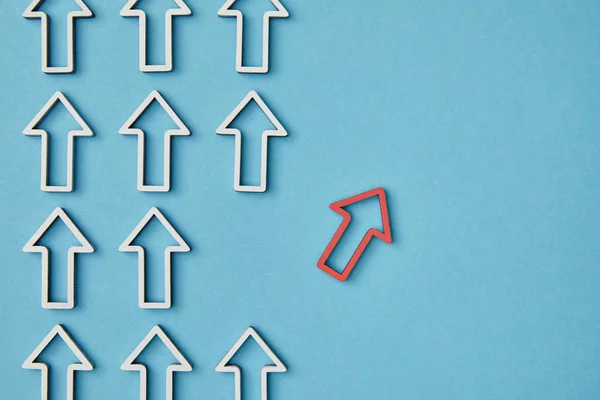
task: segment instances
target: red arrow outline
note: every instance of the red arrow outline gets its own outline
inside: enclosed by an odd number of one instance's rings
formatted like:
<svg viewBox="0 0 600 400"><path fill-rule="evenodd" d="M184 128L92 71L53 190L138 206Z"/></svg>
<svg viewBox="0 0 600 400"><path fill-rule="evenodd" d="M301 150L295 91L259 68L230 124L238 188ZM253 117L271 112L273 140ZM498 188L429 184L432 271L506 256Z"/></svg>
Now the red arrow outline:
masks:
<svg viewBox="0 0 600 400"><path fill-rule="evenodd" d="M374 237L378 238L388 244L392 243L392 239L386 195L384 188L380 187L331 204L330 209L343 217L343 221L324 251L317 263L317 267L339 281L345 282L370 242ZM361 241L342 273L325 264L351 222L352 218L351 214L343 208L347 206L375 196L379 198L382 220L383 232L375 228L370 228Z"/></svg>

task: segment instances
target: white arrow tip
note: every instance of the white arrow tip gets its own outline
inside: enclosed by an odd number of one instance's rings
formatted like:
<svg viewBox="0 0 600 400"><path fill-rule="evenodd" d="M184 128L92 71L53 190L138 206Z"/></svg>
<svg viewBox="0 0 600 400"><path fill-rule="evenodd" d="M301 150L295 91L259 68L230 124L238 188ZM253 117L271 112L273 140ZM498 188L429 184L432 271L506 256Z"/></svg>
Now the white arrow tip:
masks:
<svg viewBox="0 0 600 400"><path fill-rule="evenodd" d="M119 131L120 134L139 134L144 133L140 130L132 127L152 103L153 101L157 101L159 104L176 125L178 129L172 129L167 131L168 135L186 136L191 134L190 130L183 122L164 98L157 90L153 90L139 106L122 126Z"/></svg>
<svg viewBox="0 0 600 400"><path fill-rule="evenodd" d="M224 4L219 10L217 14L224 17L230 17L232 16L241 17L242 15L241 11L232 9L231 8L238 0L227 0ZM266 13L271 17L285 18L289 17L289 13L279 0L271 0L272 5L277 9Z"/></svg>
<svg viewBox="0 0 600 400"><path fill-rule="evenodd" d="M145 15L144 11L140 9L136 9L135 7L139 0L128 0L124 7L120 11L120 15L124 17L140 17ZM191 15L192 11L188 6L183 0L173 0L176 4L178 8L176 9L171 9L167 11L167 15Z"/></svg>
<svg viewBox="0 0 600 400"><path fill-rule="evenodd" d="M191 371L192 367L188 360L184 357L171 340L162 329L159 325L155 325L139 344L124 362L121 366L121 370L140 370L141 364L134 362L137 358L151 341L156 337L158 337L176 359L179 365L171 365L170 368L179 371Z"/></svg>
<svg viewBox="0 0 600 400"><path fill-rule="evenodd" d="M72 131L69 133L78 136L93 136L93 132L64 94L60 91L56 91L33 119L28 124L23 131L23 134L28 135L41 135L44 131L37 128L46 115L49 113L56 103L60 102L67 110L72 117L81 128L78 130Z"/></svg>
<svg viewBox="0 0 600 400"><path fill-rule="evenodd" d="M216 134L230 135L239 133L238 129L230 128L230 126L233 122L244 109L248 106L251 101L255 102L276 129L264 131L271 136L287 136L288 132L287 131L273 113L260 96L255 90L251 90L229 115L217 129Z"/></svg>
<svg viewBox="0 0 600 400"><path fill-rule="evenodd" d="M43 246L37 246L37 243L54 222L59 219L63 222L79 242L81 246L75 246L71 248L79 253L91 253L95 251L91 244L73 222L62 208L58 207L52 211L52 212L38 229L36 232L23 247L23 252L39 252Z"/></svg>
<svg viewBox="0 0 600 400"><path fill-rule="evenodd" d="M140 250L139 246L132 245L133 242L153 217L156 217L177 243L177 246L172 246L168 249L175 252L190 252L190 247L175 229L157 207L152 207L142 219L130 234L119 247L119 251L124 252L131 252Z"/></svg>
<svg viewBox="0 0 600 400"><path fill-rule="evenodd" d="M39 11L35 10L46 0L33 0L29 5L25 11L23 12L22 16L26 18L39 18L43 15L46 16L44 12ZM80 9L79 11L71 11L68 15L71 17L92 17L93 13L83 0L73 0Z"/></svg>
<svg viewBox="0 0 600 400"><path fill-rule="evenodd" d="M252 337L265 353L271 360L273 364L264 367L262 371L269 372L285 372L287 369L283 362L280 360L253 327L249 327L236 342L229 351L218 364L215 370L218 372L235 372L238 368L235 366L228 364L249 337Z"/></svg>
<svg viewBox="0 0 600 400"><path fill-rule="evenodd" d="M25 361L22 366L25 369L41 369L45 364L36 361L36 360L53 339L58 335L62 339L79 361L79 364L72 364L76 370L83 370L88 371L93 369L93 365L83 353L61 325L56 325L47 335L31 354Z"/></svg>

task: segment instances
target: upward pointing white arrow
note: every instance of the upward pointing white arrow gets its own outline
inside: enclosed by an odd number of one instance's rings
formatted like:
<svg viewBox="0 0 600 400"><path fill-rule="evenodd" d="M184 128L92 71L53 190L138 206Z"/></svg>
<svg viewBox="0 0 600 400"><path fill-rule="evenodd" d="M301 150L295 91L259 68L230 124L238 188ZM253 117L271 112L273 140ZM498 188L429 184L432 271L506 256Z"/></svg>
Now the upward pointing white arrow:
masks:
<svg viewBox="0 0 600 400"><path fill-rule="evenodd" d="M75 305L75 255L78 253L91 253L95 251L92 246L68 216L62 208L56 208L24 246L22 251L30 253L42 253L42 307L46 309L72 309ZM50 255L47 247L37 245L37 243L49 228L57 219L61 220L75 237L79 241L80 245L70 247L68 251L68 263L67 267L68 293L66 302L51 302L49 296L50 285L49 270L50 266L49 259Z"/></svg>
<svg viewBox="0 0 600 400"><path fill-rule="evenodd" d="M77 5L80 9L79 11L70 11L67 16L68 21L67 30L67 62L66 66L53 67L49 65L49 30L48 17L46 13L41 11L35 11L44 0L33 0L22 15L26 18L37 18L41 19L41 50L42 72L47 73L72 73L75 67L74 54L75 33L74 32L74 22L75 18L86 17L93 17L93 13L85 3L81 0L74 0Z"/></svg>
<svg viewBox="0 0 600 400"><path fill-rule="evenodd" d="M241 101L217 129L216 133L223 135L233 135L235 139L234 181L234 190L242 192L265 192L267 187L268 137L275 136L283 137L288 135L287 131L282 125L255 90L247 94L245 98ZM232 123L243 110L248 106L251 101L255 101L260 108L275 128L274 130L265 130L262 135L261 158L261 172L260 183L258 186L246 185L241 185L241 177L242 135L239 129L229 128Z"/></svg>
<svg viewBox="0 0 600 400"><path fill-rule="evenodd" d="M56 325L42 341L25 361L22 366L25 369L36 369L41 371L41 400L48 400L49 394L49 369L48 365L42 362L36 362L36 360L54 338L58 335L66 344L79 361L79 363L69 365L67 372L67 379L66 396L67 400L74 400L74 379L75 371L88 371L93 370L93 365L83 353L61 325Z"/></svg>
<svg viewBox="0 0 600 400"><path fill-rule="evenodd" d="M147 57L147 34L146 15L144 11L140 9L134 9L134 7L139 0L129 0L125 6L120 10L120 15L124 17L139 17L139 67L142 72L167 72L172 70L173 66L173 46L172 21L174 16L184 16L193 14L191 10L182 0L174 0L178 7L174 9L169 9L165 14L165 64L159 65L154 65L148 64Z"/></svg>
<svg viewBox="0 0 600 400"><path fill-rule="evenodd" d="M140 105L123 125L118 132L124 135L138 135L137 187L139 191L154 192L168 192L170 189L171 136L187 136L192 133L181 120L175 112L158 91L154 90L147 97ZM163 185L145 185L145 134L143 130L132 127L135 123L155 99L176 125L178 129L170 129L165 132L164 141L164 148Z"/></svg>
<svg viewBox="0 0 600 400"><path fill-rule="evenodd" d="M176 252L190 252L190 247L188 245L164 216L156 207L152 207L121 245L118 251L125 252L138 252L138 302L140 308L151 309L163 309L170 308L172 303L171 274L171 253ZM150 302L146 301L146 290L145 285L146 277L145 249L141 246L131 244L154 216L155 216L176 241L178 245L166 247L164 254L164 266L165 276L164 280L165 284L165 298L164 302Z"/></svg>
<svg viewBox="0 0 600 400"><path fill-rule="evenodd" d="M41 190L48 192L73 192L73 186L74 142L76 136L93 136L93 132L68 100L64 94L60 92L56 92L29 123L23 131L23 134L29 136L41 136ZM81 128L77 130L73 130L68 133L67 162L67 177L65 186L55 185L48 184L49 169L48 160L49 149L48 134L45 130L37 128L38 126L58 101L62 104Z"/></svg>
<svg viewBox="0 0 600 400"><path fill-rule="evenodd" d="M237 19L236 48L236 71L240 73L267 73L269 69L270 27L270 18L285 18L289 17L289 13L278 0L270 0L276 10L266 12L263 16L263 30L262 53L262 65L258 66L243 66L243 43L244 31L243 16L242 11L230 9L237 0L227 0L223 6L218 10L218 15L222 17L234 17Z"/></svg>
<svg viewBox="0 0 600 400"><path fill-rule="evenodd" d="M188 372L192 370L192 366L177 348L161 328L157 325L151 329L151 330L122 364L121 369L128 371L136 371L140 372L140 400L147 400L147 370L146 366L140 363L134 362L154 337L158 337L177 360L179 364L173 364L168 366L166 372L166 400L173 400L173 376L174 372Z"/></svg>
<svg viewBox="0 0 600 400"><path fill-rule="evenodd" d="M261 371L261 400L268 400L268 374L272 372L279 373L286 372L287 368L255 330L254 328L249 327L237 341L224 357L218 364L215 370L218 372L230 372L234 373L235 389L235 400L241 400L242 387L240 366L228 364L248 338L252 337L271 360L273 364L264 366Z"/></svg>

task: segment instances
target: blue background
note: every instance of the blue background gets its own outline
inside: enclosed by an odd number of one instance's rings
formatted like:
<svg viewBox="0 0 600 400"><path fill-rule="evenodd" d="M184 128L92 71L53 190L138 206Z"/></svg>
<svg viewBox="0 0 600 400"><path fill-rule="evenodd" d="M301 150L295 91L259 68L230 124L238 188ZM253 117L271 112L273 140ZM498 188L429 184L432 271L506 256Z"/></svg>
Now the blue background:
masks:
<svg viewBox="0 0 600 400"><path fill-rule="evenodd" d="M78 399L138 399L139 374L119 370L121 364L154 324L160 324L194 366L193 372L176 374L176 399L233 399L233 375L214 373L214 367L247 327L255 326L290 370L269 376L270 399L358 400L369 399L597 399L600 395L600 162L600 3L593 1L496 0L483 2L394 0L286 1L291 18L272 21L271 72L263 76L236 74L234 67L235 21L217 17L221 0L187 1L194 15L175 19L175 69L172 73L144 74L138 71L138 20L118 16L125 1L88 0L96 18L77 20L77 72L72 75L44 75L40 69L40 22L20 17L29 2L3 0L0 6L0 114L2 118L0 141L0 236L2 247L0 290L0 396L4 399L39 399L39 372L21 369L22 362L55 324L62 323L96 366L92 372L77 373ZM316 262L341 220L327 205L379 185L387 189L394 243L372 242L348 282L341 284L316 268ZM77 308L65 311L40 308L40 255L23 253L21 248L56 206L63 206L97 250L77 258ZM193 249L174 256L174 307L168 311L138 309L136 255L116 250L151 206L158 206ZM193 133L173 140L172 191L166 195L136 191L136 139L116 132L152 89L160 91ZM215 134L216 128L251 89L258 91L290 134L269 141L269 184L267 194L239 194L232 189L234 138ZM39 188L40 139L22 135L23 129L56 90L64 92L96 134L76 141L76 191L66 194L43 193ZM258 136L271 126L251 107L237 122L246 135L244 180L252 184L258 171ZM160 297L161 253L171 239L154 224L139 241L149 248L150 294ZM368 202L355 208L356 222L334 259L341 266L366 228L379 224L376 207ZM51 170L56 183L64 176L64 132L73 124L58 110L43 123L55 137ZM258 372L266 359L255 347L246 346L238 361L244 370L245 400L259 399ZM149 179L161 174L161 134L173 124L155 108L139 124L155 137ZM52 399L64 399L64 370L73 357L55 342L43 356L53 367ZM154 343L145 355L150 371L151 399L162 399L167 352ZM151 59L161 58L161 14L168 5L149 5ZM266 1L249 4L248 40L255 43ZM55 226L44 239L52 249L66 249L73 239ZM46 5L59 17L73 2L48 0ZM57 299L64 291L60 269L54 269L52 288ZM65 41L53 35L53 60L60 60ZM64 251L55 251L53 265L64 265ZM65 32L62 18L54 18L56 32Z"/></svg>

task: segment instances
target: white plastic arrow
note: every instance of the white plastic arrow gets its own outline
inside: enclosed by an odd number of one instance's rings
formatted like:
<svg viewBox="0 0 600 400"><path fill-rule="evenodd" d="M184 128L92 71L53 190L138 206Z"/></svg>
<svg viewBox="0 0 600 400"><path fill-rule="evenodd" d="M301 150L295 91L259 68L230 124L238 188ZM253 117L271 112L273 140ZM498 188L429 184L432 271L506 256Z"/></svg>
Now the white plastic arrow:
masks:
<svg viewBox="0 0 600 400"><path fill-rule="evenodd" d="M154 206L143 218L120 246L118 251L125 252L138 252L138 302L140 308L151 309L163 309L170 308L172 303L171 274L171 253L176 252L190 252L190 247L177 232L160 211ZM179 245L174 246L170 246L165 249L164 256L165 284L165 302L146 302L145 276L146 272L145 255L145 249L141 246L131 244L135 239L153 217L157 218Z"/></svg>
<svg viewBox="0 0 600 400"><path fill-rule="evenodd" d="M174 0L178 7L175 9L169 9L165 14L165 64L159 65L149 65L147 59L147 32L146 15L144 11L140 9L134 9L134 7L139 0L129 0L125 6L120 10L120 15L124 17L139 17L139 67L141 72L167 72L173 70L173 48L172 21L174 16L184 16L193 14L191 10L182 0Z"/></svg>
<svg viewBox="0 0 600 400"><path fill-rule="evenodd" d="M249 337L253 338L271 360L273 364L264 366L261 371L261 400L268 400L268 374L272 372L280 373L288 371L286 367L282 362L269 347L266 343L252 327L249 327L218 364L215 370L218 372L230 372L234 373L235 389L235 400L241 400L241 371L239 366L235 365L229 365L230 361Z"/></svg>
<svg viewBox="0 0 600 400"><path fill-rule="evenodd" d="M90 253L94 252L94 248L88 241L68 216L62 208L56 208L24 246L22 251L30 253L42 253L42 307L46 309L72 309L75 305L75 255L78 253ZM68 251L68 260L67 271L68 287L67 302L52 302L49 298L49 287L50 283L49 272L49 259L50 255L47 247L36 244L58 217L61 220L80 243L79 246L70 247Z"/></svg>
<svg viewBox="0 0 600 400"><path fill-rule="evenodd" d="M29 123L23 131L23 134L29 136L41 136L41 190L48 192L73 192L73 186L74 142L76 136L93 136L93 132L68 100L64 94L60 92L56 92ZM44 118L58 101L65 107L81 129L70 131L68 135L67 160L67 178L65 186L54 186L48 184L49 167L48 162L49 145L48 142L48 133L42 129L37 129L37 127Z"/></svg>
<svg viewBox="0 0 600 400"><path fill-rule="evenodd" d="M33 0L21 16L28 18L41 18L41 52L42 72L50 74L53 73L72 73L75 67L74 54L75 35L74 28L74 22L75 18L86 17L93 17L93 13L85 3L81 0L74 0L77 5L81 9L78 11L70 11L67 16L68 21L67 30L67 66L53 67L49 65L49 36L48 17L46 13L36 10L44 0Z"/></svg>
<svg viewBox="0 0 600 400"><path fill-rule="evenodd" d="M140 355L153 338L157 336L177 360L179 364L172 364L167 367L166 376L166 400L173 400L173 373L179 371L184 372L188 372L192 370L192 366L176 347L170 339L158 325L151 329L151 330L124 362L121 366L121 370L132 371L138 371L140 374L140 400L147 400L147 370L146 365L135 363L136 358Z"/></svg>
<svg viewBox="0 0 600 400"><path fill-rule="evenodd" d="M243 15L241 11L231 9L232 5L238 0L227 0L223 6L218 10L218 15L222 17L236 17L237 21L236 27L237 31L236 36L236 71L240 73L267 73L269 69L270 25L270 18L285 18L289 17L289 13L278 0L270 0L273 5L277 10L266 12L263 16L262 66L243 66L243 42L244 32Z"/></svg>
<svg viewBox="0 0 600 400"><path fill-rule="evenodd" d="M58 335L66 344L79 361L79 363L69 365L67 372L67 386L66 390L67 396L67 400L74 400L74 391L75 371L89 371L93 370L93 365L83 353L61 325L56 325L42 341L25 361L22 366L25 369L36 369L41 371L41 400L48 400L49 394L49 368L47 364L35 361L52 340Z"/></svg>
<svg viewBox="0 0 600 400"><path fill-rule="evenodd" d="M190 130L185 125L158 91L154 90L148 96L133 113L120 129L119 133L125 135L138 135L137 187L139 191L152 192L168 192L170 189L171 136L187 136L191 134ZM145 134L143 130L132 127L135 123L146 110L155 99L177 126L177 129L170 129L165 132L164 141L163 185L145 185Z"/></svg>
<svg viewBox="0 0 600 400"><path fill-rule="evenodd" d="M288 133L271 111L256 91L251 91L237 106L217 129L216 133L223 135L234 135L235 139L234 181L234 190L241 192L265 192L267 187L268 138L274 136L283 137L288 135ZM240 130L229 127L230 125L253 99L276 129L272 130L265 130L262 135L261 158L261 175L259 186L241 185L241 156L242 136Z"/></svg>

